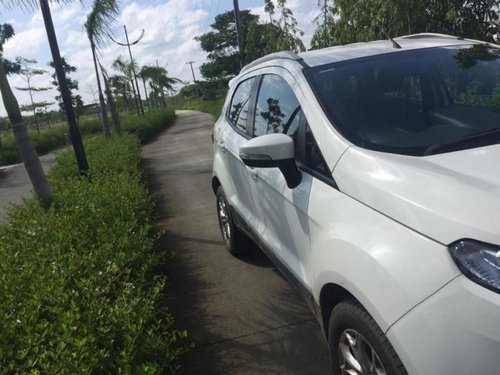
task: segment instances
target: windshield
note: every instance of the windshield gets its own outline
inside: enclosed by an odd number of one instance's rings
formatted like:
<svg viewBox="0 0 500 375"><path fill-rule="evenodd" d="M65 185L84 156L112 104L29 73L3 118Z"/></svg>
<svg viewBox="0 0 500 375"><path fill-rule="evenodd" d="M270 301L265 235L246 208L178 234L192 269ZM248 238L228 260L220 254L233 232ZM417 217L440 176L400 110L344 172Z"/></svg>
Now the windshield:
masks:
<svg viewBox="0 0 500 375"><path fill-rule="evenodd" d="M500 143L500 132L494 132L500 125L500 50L483 45L432 48L386 54L312 68L305 71L306 76L325 111L337 129L349 140L358 146L381 151L411 155L424 155Z"/></svg>

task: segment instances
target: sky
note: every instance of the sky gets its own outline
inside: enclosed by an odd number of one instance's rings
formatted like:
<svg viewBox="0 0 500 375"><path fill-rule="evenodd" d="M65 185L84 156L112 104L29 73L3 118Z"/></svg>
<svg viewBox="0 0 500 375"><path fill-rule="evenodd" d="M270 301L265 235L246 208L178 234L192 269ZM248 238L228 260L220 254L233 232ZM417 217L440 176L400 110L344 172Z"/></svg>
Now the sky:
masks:
<svg viewBox="0 0 500 375"><path fill-rule="evenodd" d="M195 61L194 68L196 79L200 79L199 66L206 61L205 54L194 37L209 31L216 15L232 9L233 1L228 0L119 0L120 12L114 27L114 39L123 42L125 38L123 25L127 26L130 42L136 40L144 29L144 36L137 45L132 46L133 58L141 65L155 65L157 59L160 66L166 67L169 76L178 78L185 82L192 81L191 71L186 61ZM66 4L51 4L52 15L61 53L69 64L76 66L78 71L70 75L80 83L78 92L86 103L93 103L97 98L97 89L90 47L83 26L91 4L90 0L82 0L82 3ZM52 60L40 10L15 9L11 10L0 9L0 23L9 23L13 25L16 35L4 45L4 57L12 60L19 56L37 60L36 68L48 70L49 74L37 76L32 81L34 87L50 87L52 70L47 63ZM303 37L304 44L308 49L315 27L314 19L320 13L316 0L288 0L287 5L293 12L298 21L299 27L305 33ZM110 74L114 74L111 64L120 54L128 60L128 49L112 43L100 49L100 60ZM264 12L264 0L239 0L240 10L249 9L254 14L267 18ZM53 102L58 91L54 89L36 93L33 100ZM29 93L13 89L20 105L29 104ZM21 76L14 75L8 78L12 87L27 87ZM6 116L3 104L0 100L0 116Z"/></svg>

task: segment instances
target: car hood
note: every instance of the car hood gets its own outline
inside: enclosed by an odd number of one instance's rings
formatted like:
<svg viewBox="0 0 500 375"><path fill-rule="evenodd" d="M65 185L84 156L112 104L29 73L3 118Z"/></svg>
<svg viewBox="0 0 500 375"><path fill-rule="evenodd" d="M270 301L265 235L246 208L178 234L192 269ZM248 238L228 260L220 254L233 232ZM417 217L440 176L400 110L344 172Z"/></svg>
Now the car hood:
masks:
<svg viewBox="0 0 500 375"><path fill-rule="evenodd" d="M423 157L415 157L384 153L359 148L353 146L346 151L334 170L334 177L340 191L412 229L443 244L449 244L459 239L470 238L500 245L500 145L483 147Z"/></svg>

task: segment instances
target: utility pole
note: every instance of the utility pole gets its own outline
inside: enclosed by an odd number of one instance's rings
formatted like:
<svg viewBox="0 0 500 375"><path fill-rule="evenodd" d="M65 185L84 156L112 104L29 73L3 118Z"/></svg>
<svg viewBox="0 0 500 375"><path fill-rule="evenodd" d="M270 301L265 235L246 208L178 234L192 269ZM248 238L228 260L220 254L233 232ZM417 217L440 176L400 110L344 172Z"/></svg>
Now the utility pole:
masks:
<svg viewBox="0 0 500 375"><path fill-rule="evenodd" d="M48 2L47 0L40 0L40 6L50 47L58 82L60 89L65 111L67 118L70 133L71 141L80 173L84 175L88 175L88 165L79 129L76 120L73 108L71 93L68 87L60 53L53 23Z"/></svg>
<svg viewBox="0 0 500 375"><path fill-rule="evenodd" d="M196 89L198 100L199 101L201 101L200 93L198 87L195 76L194 70L192 64L196 63L194 62L196 61L190 61L185 63L190 65L193 78L194 84Z"/></svg>
<svg viewBox="0 0 500 375"><path fill-rule="evenodd" d="M138 100L141 113L144 114L144 111L142 101L140 94L138 82L136 73L135 68L133 63L133 59L131 51L131 45L135 45L136 44L141 40L144 35L144 30L142 30L142 33L138 39L132 43L129 42L128 34L127 30L126 25L123 25L124 29L126 38L126 43L121 43L117 41L110 37L116 44L123 46L127 46L128 48L132 70L134 76L135 86L134 90L138 91L137 92ZM132 86L134 86L133 83Z"/></svg>
<svg viewBox="0 0 500 375"><path fill-rule="evenodd" d="M234 11L235 19L237 34L237 38L239 50L240 58L240 70L243 66L243 50L244 44L242 32L242 29L240 13L238 0L233 0Z"/></svg>

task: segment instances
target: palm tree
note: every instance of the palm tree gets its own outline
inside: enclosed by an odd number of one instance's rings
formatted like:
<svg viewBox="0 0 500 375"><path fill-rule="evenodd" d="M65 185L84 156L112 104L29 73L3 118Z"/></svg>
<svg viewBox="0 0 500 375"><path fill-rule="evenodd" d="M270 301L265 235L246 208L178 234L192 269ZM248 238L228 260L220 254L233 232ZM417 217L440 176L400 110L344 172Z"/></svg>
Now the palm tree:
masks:
<svg viewBox="0 0 500 375"><path fill-rule="evenodd" d="M103 124L103 130L106 137L110 136L109 123L108 117L100 80L96 54L97 47L102 46L106 40L106 36L112 33L111 26L114 21L118 13L118 4L117 0L94 0L92 9L88 16L85 25L87 31L87 35L90 42L96 76L98 90Z"/></svg>
<svg viewBox="0 0 500 375"><path fill-rule="evenodd" d="M0 25L0 90L4 105L11 123L17 146L22 158L27 172L36 194L45 208L49 208L52 198L52 193L37 153L31 140L28 133L26 124L21 114L17 100L14 95L8 81L6 69L4 65L3 52L3 47L5 42L14 35L13 27L9 24Z"/></svg>
<svg viewBox="0 0 500 375"><path fill-rule="evenodd" d="M179 78L168 77L168 73L166 69L162 67L154 66L146 66L148 65L142 67L141 72L141 77L146 80L149 80L151 89L152 91L150 95L150 102L152 97L156 96L157 100L161 97L164 106L166 106L165 95L164 89L169 91L173 89L173 85L176 83L183 83Z"/></svg>
<svg viewBox="0 0 500 375"><path fill-rule="evenodd" d="M112 67L121 73L125 77L130 81L133 93L135 103L137 112L137 114L140 114L139 101L138 103L137 95L134 83L134 71L138 70L138 65L135 61L125 62L120 54L117 59L112 63Z"/></svg>
<svg viewBox="0 0 500 375"><path fill-rule="evenodd" d="M115 102L112 93L110 85L110 79L108 74L106 70L100 62L99 63L103 77L105 87L105 91L106 95L110 108L110 110L114 125L116 133L122 136L122 130L120 122L118 113L116 109Z"/></svg>
<svg viewBox="0 0 500 375"><path fill-rule="evenodd" d="M150 102L148 96L147 88L146 83L148 79L147 70L147 66L143 66L140 71L138 75L141 80L142 80L145 94L145 98L148 109L149 112L151 109Z"/></svg>

